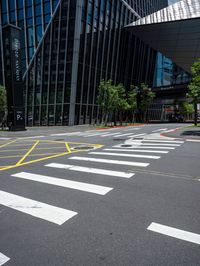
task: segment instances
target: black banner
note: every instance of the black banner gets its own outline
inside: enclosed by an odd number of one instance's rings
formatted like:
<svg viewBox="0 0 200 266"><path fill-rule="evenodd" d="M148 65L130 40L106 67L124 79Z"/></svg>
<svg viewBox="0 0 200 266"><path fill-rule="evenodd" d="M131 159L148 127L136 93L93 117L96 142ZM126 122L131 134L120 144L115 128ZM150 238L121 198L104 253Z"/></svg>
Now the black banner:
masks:
<svg viewBox="0 0 200 266"><path fill-rule="evenodd" d="M11 25L9 25L3 28L3 33L4 55L5 77L5 83L7 91L8 107L8 125L10 130L25 130L24 108L23 91L24 85L22 79L22 74L21 51L21 29Z"/></svg>

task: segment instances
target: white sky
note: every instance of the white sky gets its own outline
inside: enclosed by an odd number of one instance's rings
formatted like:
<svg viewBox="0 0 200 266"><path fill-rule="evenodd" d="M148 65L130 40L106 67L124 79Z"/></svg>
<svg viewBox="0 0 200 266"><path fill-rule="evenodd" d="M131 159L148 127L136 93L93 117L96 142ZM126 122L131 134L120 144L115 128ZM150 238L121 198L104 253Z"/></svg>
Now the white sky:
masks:
<svg viewBox="0 0 200 266"><path fill-rule="evenodd" d="M169 5L170 5L179 1L181 0L168 0Z"/></svg>

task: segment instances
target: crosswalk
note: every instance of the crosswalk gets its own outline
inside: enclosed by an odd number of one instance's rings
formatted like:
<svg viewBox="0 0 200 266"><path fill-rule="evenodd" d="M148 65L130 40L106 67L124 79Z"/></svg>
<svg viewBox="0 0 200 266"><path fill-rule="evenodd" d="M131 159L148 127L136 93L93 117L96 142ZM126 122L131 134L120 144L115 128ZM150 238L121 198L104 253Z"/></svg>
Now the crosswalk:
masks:
<svg viewBox="0 0 200 266"><path fill-rule="evenodd" d="M10 260L10 258L9 258L2 253L0 253L0 266L4 264Z"/></svg>
<svg viewBox="0 0 200 266"><path fill-rule="evenodd" d="M112 137L116 138L121 137L129 137L127 136L133 137L137 131L141 129L141 127L137 127L133 126L133 127L127 129L113 128L101 130L91 130L83 132L68 132L52 134L49 136L53 137L57 136L72 137L81 137L86 138L97 137L108 138ZM128 132L131 131L133 132Z"/></svg>
<svg viewBox="0 0 200 266"><path fill-rule="evenodd" d="M98 151L88 151L87 154L83 154L80 156L71 155L66 159L68 163L51 162L43 166L47 169L55 169L56 174L46 175L38 173L28 172L17 172L11 175L11 178L18 182L19 179L30 182L33 187L36 182L52 186L58 189L60 188L73 191L75 190L81 193L89 193L92 195L102 197L112 192L115 188L115 181L113 180L113 185L107 186L104 184L95 184L97 180L100 182L103 175L105 183L105 177L115 178L124 179L130 179L135 175L133 167L137 167L146 168L156 160L163 159L168 153L173 151L185 143L183 141L160 138L156 138L154 134L154 139L144 136L143 139L128 139L123 143L103 148ZM58 225L61 225L78 214L78 210L73 210L51 205L46 202L40 202L34 199L24 197L20 195L13 194L8 191L0 191L0 204L9 208ZM88 176L95 179L93 183L84 182L84 179ZM82 172L81 180L82 182L74 180L79 173ZM69 172L74 173L72 178L65 178L71 176ZM120 166L123 166L123 172L122 170Z"/></svg>
<svg viewBox="0 0 200 266"><path fill-rule="evenodd" d="M169 138L165 138L156 132L151 134L138 134L127 139L122 143L103 148L97 151L89 151L85 154L78 156L71 155L66 159L68 163L51 162L43 166L46 169L54 169L54 174L49 175L30 172L16 172L10 176L14 181L23 180L30 183L33 187L37 183L52 186L57 189L63 188L67 193L69 189L78 193L88 193L96 197L103 197L115 190L115 180L119 179L122 183L124 179L128 180L135 176L134 167L146 168L156 160L162 159L170 153L184 144L184 141ZM23 197L23 196L0 190L0 204L9 209L11 209L55 225L61 226L69 220L79 215L78 210L65 208L59 206L55 206L46 202L41 202L35 199ZM0 266L4 264L11 259L0 252ZM108 186L101 183L108 179L113 184ZM81 177L81 181L71 180L78 178L78 173L82 173ZM94 181L90 183L83 181L88 177ZM112 133L104 134L102 137L111 136ZM74 173L72 178L68 179L70 173ZM115 132L112 136L120 136ZM97 180L101 184L95 184ZM129 133L125 133L128 138ZM121 168L123 166L123 172ZM101 179L102 176L104 181Z"/></svg>

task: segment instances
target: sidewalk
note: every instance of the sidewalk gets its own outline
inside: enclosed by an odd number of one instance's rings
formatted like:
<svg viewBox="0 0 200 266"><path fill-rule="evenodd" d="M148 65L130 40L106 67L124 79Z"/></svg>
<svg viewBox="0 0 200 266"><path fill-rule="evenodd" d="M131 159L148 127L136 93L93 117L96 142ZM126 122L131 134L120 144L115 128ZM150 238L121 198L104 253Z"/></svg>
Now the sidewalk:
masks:
<svg viewBox="0 0 200 266"><path fill-rule="evenodd" d="M184 127L183 127L176 129L172 131L167 132L162 134L164 136L175 138L189 139L200 140L200 127L186 126Z"/></svg>

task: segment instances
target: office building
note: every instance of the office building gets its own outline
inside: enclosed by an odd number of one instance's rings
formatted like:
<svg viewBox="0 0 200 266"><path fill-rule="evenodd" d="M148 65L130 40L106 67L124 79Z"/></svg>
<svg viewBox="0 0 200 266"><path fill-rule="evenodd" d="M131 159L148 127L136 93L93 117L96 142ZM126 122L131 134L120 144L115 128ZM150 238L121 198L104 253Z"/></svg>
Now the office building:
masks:
<svg viewBox="0 0 200 266"><path fill-rule="evenodd" d="M4 84L4 55L2 41L2 28L8 24L12 24L22 29L21 47L22 57L22 65L24 84L25 117L27 126L42 125L69 125L90 123L96 120L98 116L98 107L96 101L100 79L112 79L114 83L123 83L127 89L133 84L144 82L153 87L157 52L124 27L137 20L168 6L167 0L78 0L6 0L1 2L1 16L0 35L1 39L0 76L0 82Z"/></svg>

